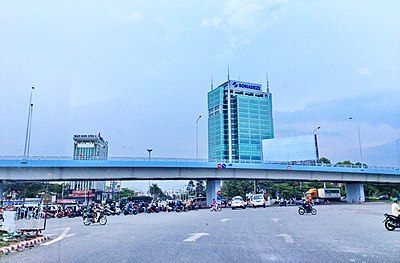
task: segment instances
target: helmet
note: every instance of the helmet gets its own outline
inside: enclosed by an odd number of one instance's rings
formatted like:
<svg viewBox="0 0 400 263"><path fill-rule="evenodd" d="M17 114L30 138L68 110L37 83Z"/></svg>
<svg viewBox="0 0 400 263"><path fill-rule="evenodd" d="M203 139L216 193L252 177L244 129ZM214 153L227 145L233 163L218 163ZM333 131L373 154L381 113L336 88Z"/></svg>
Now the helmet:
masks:
<svg viewBox="0 0 400 263"><path fill-rule="evenodd" d="M393 200L393 202L397 202L398 200L398 198L396 196Z"/></svg>

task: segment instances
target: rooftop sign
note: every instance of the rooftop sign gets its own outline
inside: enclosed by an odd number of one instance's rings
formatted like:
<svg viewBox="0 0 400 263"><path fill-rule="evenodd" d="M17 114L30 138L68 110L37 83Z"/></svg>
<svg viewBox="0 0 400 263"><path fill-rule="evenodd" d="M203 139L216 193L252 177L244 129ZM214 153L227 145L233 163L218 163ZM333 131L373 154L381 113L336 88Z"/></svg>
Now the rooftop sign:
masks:
<svg viewBox="0 0 400 263"><path fill-rule="evenodd" d="M250 89L256 91L262 91L262 85L260 84L251 83L238 81L231 80L230 83L231 87L237 89Z"/></svg>

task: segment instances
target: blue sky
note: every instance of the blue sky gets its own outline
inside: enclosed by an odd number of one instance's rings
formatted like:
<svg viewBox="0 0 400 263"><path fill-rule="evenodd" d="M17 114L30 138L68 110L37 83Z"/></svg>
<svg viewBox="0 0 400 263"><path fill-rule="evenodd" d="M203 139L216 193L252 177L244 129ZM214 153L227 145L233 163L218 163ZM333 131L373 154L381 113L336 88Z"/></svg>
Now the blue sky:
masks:
<svg viewBox="0 0 400 263"><path fill-rule="evenodd" d="M335 162L345 160L360 161L357 127L359 121L364 161L371 165L398 166L396 140L400 138L400 1L351 0L300 1L278 0L271 1L4 1L0 3L0 155L23 155L30 89L35 85L33 123L30 151L32 155L71 156L73 148L72 134L97 134L99 130L110 146L110 156L147 156L147 148L154 148L152 155L157 157L195 157L195 123L198 115L204 116L199 122L199 157L207 159L207 93L210 89L210 78L217 85L226 81L228 65L231 78L265 85L268 72L273 101L275 137L286 137L312 133L316 127L322 126L318 133L320 153ZM358 121L347 120L350 115Z"/></svg>

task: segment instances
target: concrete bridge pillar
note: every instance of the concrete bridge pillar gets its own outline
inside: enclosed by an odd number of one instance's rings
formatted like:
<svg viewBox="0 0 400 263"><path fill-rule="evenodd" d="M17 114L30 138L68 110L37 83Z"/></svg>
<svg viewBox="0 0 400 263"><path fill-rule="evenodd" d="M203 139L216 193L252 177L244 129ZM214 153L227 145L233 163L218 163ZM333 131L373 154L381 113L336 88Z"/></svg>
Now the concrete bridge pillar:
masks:
<svg viewBox="0 0 400 263"><path fill-rule="evenodd" d="M346 194L346 199L348 203L360 203L365 201L364 188L364 184L362 183L346 183L346 190L347 196Z"/></svg>
<svg viewBox="0 0 400 263"><path fill-rule="evenodd" d="M221 190L222 184L222 180L212 180L208 179L206 185L206 191L207 201L207 205L211 205L212 203L212 199L216 199L218 190Z"/></svg>
<svg viewBox="0 0 400 263"><path fill-rule="evenodd" d="M4 186L4 181L2 180L0 180L0 205L3 205L3 200Z"/></svg>

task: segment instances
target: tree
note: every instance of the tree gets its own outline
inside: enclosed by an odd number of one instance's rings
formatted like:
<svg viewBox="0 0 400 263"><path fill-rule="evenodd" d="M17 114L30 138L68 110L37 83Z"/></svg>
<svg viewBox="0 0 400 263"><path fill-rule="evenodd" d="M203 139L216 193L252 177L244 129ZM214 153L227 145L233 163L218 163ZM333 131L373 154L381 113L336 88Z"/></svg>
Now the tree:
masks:
<svg viewBox="0 0 400 263"><path fill-rule="evenodd" d="M159 197L159 196L163 194L163 192L161 188L156 184L152 184L150 187L150 193L153 197L155 199Z"/></svg>
<svg viewBox="0 0 400 263"><path fill-rule="evenodd" d="M225 180L222 188L223 198L230 198L235 196L239 196L246 197L246 194L251 192L254 190L254 186L253 181L247 180Z"/></svg>
<svg viewBox="0 0 400 263"><path fill-rule="evenodd" d="M128 188L121 188L120 194L120 198L125 198L123 197L127 198L132 196L136 196L136 195L135 191Z"/></svg>
<svg viewBox="0 0 400 263"><path fill-rule="evenodd" d="M187 189L186 189L190 196L191 195L195 195L196 192L196 188L195 183L191 180L190 180L187 186Z"/></svg>
<svg viewBox="0 0 400 263"><path fill-rule="evenodd" d="M318 160L322 163L325 164L331 164L331 162L328 158L324 157L322 157Z"/></svg>
<svg viewBox="0 0 400 263"><path fill-rule="evenodd" d="M197 196L206 196L206 191L205 182L203 180L199 180L197 181L196 182L196 188L195 186Z"/></svg>

